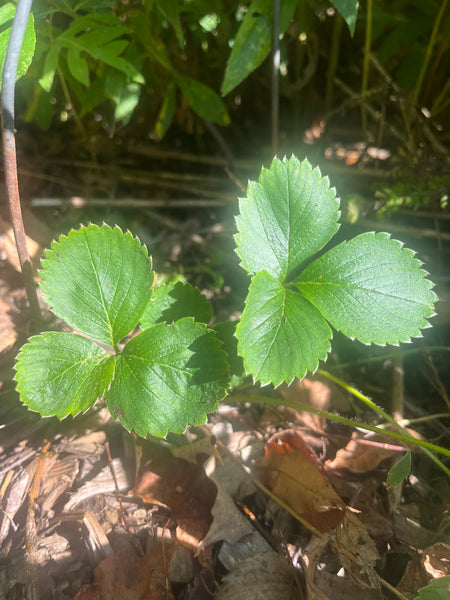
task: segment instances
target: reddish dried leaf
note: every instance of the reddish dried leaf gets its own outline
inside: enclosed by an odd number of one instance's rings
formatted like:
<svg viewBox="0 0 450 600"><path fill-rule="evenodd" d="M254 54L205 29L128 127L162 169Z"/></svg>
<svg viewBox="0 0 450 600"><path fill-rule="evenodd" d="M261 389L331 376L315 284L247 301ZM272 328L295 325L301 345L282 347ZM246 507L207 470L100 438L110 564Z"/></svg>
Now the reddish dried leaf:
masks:
<svg viewBox="0 0 450 600"><path fill-rule="evenodd" d="M321 466L315 457L297 435L289 434L284 436L282 441L267 443L265 451L265 456L257 463L256 470L262 481L279 497L285 502L297 513L322 532L332 529L343 519L345 504L335 491L327 479Z"/></svg>

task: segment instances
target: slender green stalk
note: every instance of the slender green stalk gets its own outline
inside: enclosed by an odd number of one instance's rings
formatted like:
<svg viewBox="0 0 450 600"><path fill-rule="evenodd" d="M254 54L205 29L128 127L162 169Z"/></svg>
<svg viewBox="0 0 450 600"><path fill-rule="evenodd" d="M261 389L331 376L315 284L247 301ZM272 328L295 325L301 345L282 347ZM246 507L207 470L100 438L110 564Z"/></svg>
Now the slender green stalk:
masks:
<svg viewBox="0 0 450 600"><path fill-rule="evenodd" d="M362 82L361 89L362 103L361 107L362 127L365 140L367 140L367 115L366 98L368 87L371 48L372 28L372 0L367 0L366 28L365 33L365 40L363 64Z"/></svg>
<svg viewBox="0 0 450 600"><path fill-rule="evenodd" d="M443 0L439 11L436 17L433 28L426 51L426 52L419 75L412 97L413 103L416 104L423 86L424 77L431 59L434 46L436 42L437 34L448 5L448 0Z"/></svg>
<svg viewBox="0 0 450 600"><path fill-rule="evenodd" d="M349 392L381 416L401 433L402 439L397 432L389 432L389 436L406 441L410 444L422 447L425 454L439 466L446 474L450 476L450 471L433 453L434 451L450 457L450 451L441 447L414 438L398 423L387 413L366 396L350 385L331 374L320 369L316 372L337 384Z"/></svg>
<svg viewBox="0 0 450 600"><path fill-rule="evenodd" d="M326 110L329 111L332 105L334 84L334 78L336 74L339 56L339 49L342 31L343 19L339 12L336 11L334 18L331 43L329 66L327 73L326 90L326 98L325 102Z"/></svg>

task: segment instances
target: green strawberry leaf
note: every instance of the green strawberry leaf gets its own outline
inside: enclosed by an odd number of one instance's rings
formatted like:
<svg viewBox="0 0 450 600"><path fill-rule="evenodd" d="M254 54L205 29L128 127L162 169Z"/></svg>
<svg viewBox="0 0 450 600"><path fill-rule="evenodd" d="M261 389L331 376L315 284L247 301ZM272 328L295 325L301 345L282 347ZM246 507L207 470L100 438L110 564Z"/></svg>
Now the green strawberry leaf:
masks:
<svg viewBox="0 0 450 600"><path fill-rule="evenodd" d="M170 326L162 323L154 326L131 339L125 346L121 355L117 356L114 379L106 395L107 405L112 414L118 416L123 426L143 437L149 434L164 437L168 431L183 432L189 424L197 424L206 422L206 413L215 410L226 391L226 380L224 374L227 369L225 355L213 331L207 329L205 325L186 318Z"/></svg>
<svg viewBox="0 0 450 600"><path fill-rule="evenodd" d="M189 284L184 284L180 282L166 284L156 289L153 293L140 320L142 330L148 329L152 325L163 322L171 323L179 320L185 317L192 317L197 321L205 323L209 323L212 317L212 312L211 305L203 294L198 289L193 287Z"/></svg>
<svg viewBox="0 0 450 600"><path fill-rule="evenodd" d="M317 309L298 293L283 287L272 275L264 271L258 273L252 278L246 303L240 322L236 330L238 341L238 352L243 356L245 369L264 385L272 383L276 386L284 381L290 383L295 377L303 378L309 370L313 372L317 369L319 360L324 360L331 348L330 341L332 333L328 325Z"/></svg>
<svg viewBox="0 0 450 600"><path fill-rule="evenodd" d="M420 330L429 326L427 319L434 315L434 303L437 297L432 290L433 284L426 277L426 272L420 268L421 263L414 256L414 252L404 247L401 242L391 239L388 234L368 232L360 235L333 248L307 267L295 282L296 287L323 315L333 327L351 338L355 338L366 344L374 343L380 345L390 344L395 345L421 335Z"/></svg>
<svg viewBox="0 0 450 600"><path fill-rule="evenodd" d="M56 416L61 419L70 414L74 415L88 409L97 399L102 397L109 386L114 373L114 358L93 341L75 334L55 332L45 332L40 335L32 337L22 348L17 358L16 373L17 389L23 402L33 411L37 411L44 416Z"/></svg>
<svg viewBox="0 0 450 600"><path fill-rule="evenodd" d="M152 263L145 247L128 232L124 233L117 227L89 225L59 238L45 254L40 273L41 279L41 287L51 308L56 315L65 320L74 328L87 335L104 343L114 346L137 325L151 294L153 279Z"/></svg>
<svg viewBox="0 0 450 600"><path fill-rule="evenodd" d="M247 192L247 198L240 199L240 215L236 218L238 233L235 237L242 268L252 274L264 269L281 282L308 258L320 250L333 236L338 231L339 203L334 188L330 189L328 177L322 177L318 168L313 169L307 160L300 162L294 156L287 160L273 159L270 169L262 169L258 183L250 181Z"/></svg>

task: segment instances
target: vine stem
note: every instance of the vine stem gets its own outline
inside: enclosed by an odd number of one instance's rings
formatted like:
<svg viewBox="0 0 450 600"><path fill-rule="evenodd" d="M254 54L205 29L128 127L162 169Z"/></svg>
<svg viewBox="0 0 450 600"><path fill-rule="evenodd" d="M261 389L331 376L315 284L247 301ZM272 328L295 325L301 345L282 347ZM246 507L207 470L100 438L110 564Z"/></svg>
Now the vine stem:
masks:
<svg viewBox="0 0 450 600"><path fill-rule="evenodd" d="M38 327L41 321L41 313L30 259L27 247L20 200L17 172L17 165L14 120L15 116L14 106L15 94L15 82L20 52L26 27L32 4L32 0L18 0L12 28L5 59L2 81L1 100L3 149L6 190L13 229L25 287L33 318L34 318Z"/></svg>

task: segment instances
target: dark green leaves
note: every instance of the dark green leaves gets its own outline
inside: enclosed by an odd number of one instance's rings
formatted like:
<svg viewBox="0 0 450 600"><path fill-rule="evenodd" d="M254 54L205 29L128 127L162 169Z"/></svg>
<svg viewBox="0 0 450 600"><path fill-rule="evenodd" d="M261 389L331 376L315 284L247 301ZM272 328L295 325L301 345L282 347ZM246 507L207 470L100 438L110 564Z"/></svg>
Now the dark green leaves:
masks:
<svg viewBox="0 0 450 600"><path fill-rule="evenodd" d="M318 368L318 360L324 360L330 349L331 332L328 323L345 334L364 343L395 344L408 341L428 325L427 319L434 314L433 306L436 299L431 283L412 252L385 234L363 234L330 250L299 273L302 264L325 246L338 230L339 202L326 177L322 178L318 169L313 169L307 160L300 162L294 157L288 160L274 159L270 168L262 170L258 183L249 182L248 197L240 200L240 214L237 218L238 233L236 237L237 249L243 268L253 276L241 321L236 330L239 353L243 356L245 369L264 384L288 382Z"/></svg>
<svg viewBox="0 0 450 600"><path fill-rule="evenodd" d="M359 0L331 0L331 2L339 12L347 24L352 37L354 34L357 17L358 16Z"/></svg>
<svg viewBox="0 0 450 600"><path fill-rule="evenodd" d="M235 38L231 54L228 60L221 91L222 95L226 95L239 84L262 63L270 51L272 45L273 5L273 0L253 0L244 17ZM281 4L280 27L280 34L285 32L293 15L298 0L283 0Z"/></svg>
<svg viewBox="0 0 450 600"><path fill-rule="evenodd" d="M225 393L227 364L219 341L212 330L189 316L208 322L211 317L211 309L206 299L189 285L177 284L159 288L151 301L154 274L146 248L128 232L124 233L117 227L89 225L62 237L46 253L41 272L42 288L53 312L91 340L77 334L50 332L31 338L18 355L16 367L17 387L22 399L30 408L46 416L54 415L60 418L86 410L99 398L105 398L112 413L119 418L124 426L143 436L150 434L164 436L169 430L180 432L190 423L204 423L207 411L214 410ZM136 334L122 346L119 342L134 331L140 321L145 331Z"/></svg>

